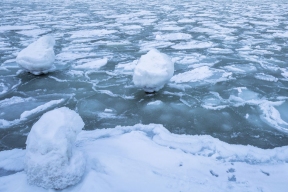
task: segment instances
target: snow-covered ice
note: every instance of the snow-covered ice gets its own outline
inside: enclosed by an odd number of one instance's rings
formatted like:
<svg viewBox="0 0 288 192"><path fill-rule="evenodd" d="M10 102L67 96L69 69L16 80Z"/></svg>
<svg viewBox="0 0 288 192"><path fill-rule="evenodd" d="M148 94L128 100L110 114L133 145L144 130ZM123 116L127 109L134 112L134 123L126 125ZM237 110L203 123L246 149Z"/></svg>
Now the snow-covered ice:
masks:
<svg viewBox="0 0 288 192"><path fill-rule="evenodd" d="M84 126L84 123L79 115L75 112L65 107L61 108L55 109L44 114L33 126L29 134L26 142L25 171L28 183L34 185L48 189L63 189L71 185L73 185L79 182L84 174L86 161L82 153L75 148L75 141L77 136Z"/></svg>
<svg viewBox="0 0 288 192"><path fill-rule="evenodd" d="M89 70L93 69L96 70L107 64L108 60L107 58L102 58L104 59L100 59L88 62L83 64L77 65L72 68L76 69L91 69Z"/></svg>
<svg viewBox="0 0 288 192"><path fill-rule="evenodd" d="M55 67L53 63L54 63L55 57L54 51L55 39L51 36L43 36L33 43L31 44L20 52L17 56L16 61L19 65L21 67L25 70L26 70L35 75L43 74L53 71Z"/></svg>
<svg viewBox="0 0 288 192"><path fill-rule="evenodd" d="M157 50L156 49L152 49L146 54L141 56L134 70L133 79L133 81L136 87L140 87L141 88L146 92L152 92L160 90L170 79L173 76L174 72L174 64L172 60L165 54L161 53Z"/></svg>
<svg viewBox="0 0 288 192"><path fill-rule="evenodd" d="M288 175L287 168L288 150L287 146L265 150L251 146L237 145L230 145L209 136L193 136L172 134L161 125L153 124L147 125L137 124L137 125L124 127L118 126L114 128L89 131L82 131L78 136L76 143L77 150L81 151L85 151L85 156L87 163L87 167L82 180L74 186L62 190L66 192L75 191L104 191L108 192L121 191L147 191L156 192L163 191L170 192L181 191L185 192L198 191L285 191L287 185L286 180ZM49 191L42 188L30 185L26 182L27 176L23 170L23 151L16 149L0 152L0 159L5 158L5 163L0 163L0 169L13 171L4 177L0 177L0 191ZM59 141L52 140L60 145ZM43 150L49 149L43 146ZM70 168L74 171L74 166Z"/></svg>

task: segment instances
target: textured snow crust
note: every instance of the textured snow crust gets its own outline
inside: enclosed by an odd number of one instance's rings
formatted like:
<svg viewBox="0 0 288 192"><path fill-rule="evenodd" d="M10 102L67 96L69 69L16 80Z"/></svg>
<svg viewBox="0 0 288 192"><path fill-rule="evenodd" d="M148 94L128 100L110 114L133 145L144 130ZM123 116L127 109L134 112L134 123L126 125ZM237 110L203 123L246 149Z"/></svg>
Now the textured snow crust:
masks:
<svg viewBox="0 0 288 192"><path fill-rule="evenodd" d="M28 183L34 185L48 189L63 189L68 186L73 185L79 182L85 170L85 159L82 153L75 148L75 141L77 136L84 126L84 124L80 116L75 112L65 107L61 108L55 109L44 114L33 126L28 136L26 143L25 173L27 174L27 179Z"/></svg>

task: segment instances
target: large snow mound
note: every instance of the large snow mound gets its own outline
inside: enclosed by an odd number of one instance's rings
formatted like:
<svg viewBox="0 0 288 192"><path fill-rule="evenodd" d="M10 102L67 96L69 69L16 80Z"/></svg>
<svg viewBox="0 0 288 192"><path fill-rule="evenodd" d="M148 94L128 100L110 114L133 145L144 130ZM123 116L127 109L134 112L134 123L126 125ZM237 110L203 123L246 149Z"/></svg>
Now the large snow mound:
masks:
<svg viewBox="0 0 288 192"><path fill-rule="evenodd" d="M53 49L55 44L55 40L54 37L50 36L43 36L36 41L31 44L20 52L17 57L16 61L20 67L21 67L25 70L35 75L39 75L44 73L44 74L52 71L56 68L55 67L53 63L55 59L55 54Z"/></svg>
<svg viewBox="0 0 288 192"><path fill-rule="evenodd" d="M288 146L271 149L262 149L251 146L235 145L228 144L221 141L210 136L202 136L180 135L172 134L161 125L152 124L148 125L137 124L136 126L118 127L110 129L99 129L92 131L83 131L77 136L76 147L79 151L85 151L87 166L83 179L77 184L62 190L68 192L104 191L109 192L121 191L130 192L140 191L147 192L157 192L161 191L170 192L180 191L185 192L198 191L196 192L217 191L284 191L287 189L288 165ZM7 176L0 177L0 191L35 191L40 192L49 190L27 184L26 179L30 176L22 172L14 173ZM8 153L4 151L0 152L0 157L7 155L5 164L0 164L0 169L4 169L13 168L12 164L21 163L23 158L12 155L18 153L17 148ZM42 158L42 166L47 161ZM59 167L49 167L54 170ZM57 179L52 182L58 182Z"/></svg>
<svg viewBox="0 0 288 192"><path fill-rule="evenodd" d="M85 170L85 160L81 152L75 149L74 148L76 137L80 132L84 126L84 124L80 116L75 112L65 107L53 110L44 114L33 126L29 134L26 142L27 146L26 148L25 171L27 175L28 183L48 189L63 189L68 186L73 185L79 182Z"/></svg>
<svg viewBox="0 0 288 192"><path fill-rule="evenodd" d="M133 76L133 81L136 87L141 87L144 91L148 92L152 92L160 90L170 79L173 76L174 72L174 64L172 60L165 54L161 53L157 50L156 49L152 49L146 54L141 56L136 67L135 68Z"/></svg>

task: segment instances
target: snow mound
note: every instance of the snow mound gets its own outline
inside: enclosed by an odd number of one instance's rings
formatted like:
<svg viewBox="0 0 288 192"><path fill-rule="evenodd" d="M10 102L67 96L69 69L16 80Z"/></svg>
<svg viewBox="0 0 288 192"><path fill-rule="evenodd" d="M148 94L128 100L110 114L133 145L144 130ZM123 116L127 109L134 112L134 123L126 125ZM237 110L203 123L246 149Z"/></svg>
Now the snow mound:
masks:
<svg viewBox="0 0 288 192"><path fill-rule="evenodd" d="M53 48L55 44L55 40L53 37L49 36L43 36L36 41L31 44L26 48L21 51L18 55L16 59L16 61L20 67L21 67L25 70L35 75L45 74L54 70L55 68L54 64L53 63L55 59L55 54Z"/></svg>
<svg viewBox="0 0 288 192"><path fill-rule="evenodd" d="M29 134L26 142L27 146L26 148L25 171L27 175L28 183L48 189L63 189L68 186L73 185L79 182L85 170L85 165L86 163L81 152L74 149L74 144L77 136L84 126L84 124L80 116L75 112L65 107L46 112L33 126Z"/></svg>
<svg viewBox="0 0 288 192"><path fill-rule="evenodd" d="M165 54L161 53L157 50L156 49L152 49L145 55L141 56L136 67L135 68L133 76L133 81L135 85L136 86L141 88L146 92L152 92L160 90L170 79L173 76L174 72L174 64L172 60Z"/></svg>

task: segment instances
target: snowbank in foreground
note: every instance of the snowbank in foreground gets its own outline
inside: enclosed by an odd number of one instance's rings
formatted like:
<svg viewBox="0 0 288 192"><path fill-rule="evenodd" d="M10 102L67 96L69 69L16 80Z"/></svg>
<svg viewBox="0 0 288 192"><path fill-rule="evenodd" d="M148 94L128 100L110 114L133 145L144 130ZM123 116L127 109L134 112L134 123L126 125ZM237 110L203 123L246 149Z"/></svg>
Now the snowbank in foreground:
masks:
<svg viewBox="0 0 288 192"><path fill-rule="evenodd" d="M288 165L288 146L266 150L257 148L252 146L234 145L230 145L209 136L200 136L180 135L172 134L161 125L157 125L153 124L147 125L138 124L138 125L126 127L118 127L111 129L105 129L90 131L82 131L78 136L76 143L77 149L85 153L87 164L86 172L81 182L74 186L64 189L65 192L76 191L86 192L95 191L116 192L114 191L136 192L157 192L161 191L170 192L180 191L185 192L198 191L196 192L217 191L284 191L287 189ZM46 191L45 189L29 185L26 181L28 179L24 171L0 177L0 191ZM20 164L23 160L20 156L12 155L20 152L17 148L13 150L0 152L0 158L6 157L6 162L0 165L1 170L19 171L19 166L16 165L15 157Z"/></svg>
<svg viewBox="0 0 288 192"><path fill-rule="evenodd" d="M174 72L174 64L170 58L165 54L161 53L157 50L155 49L151 49L146 55L142 55L138 62L138 63L135 68L133 76L133 81L135 85L136 86L141 88L146 92L152 92L160 90L170 79L173 76Z"/></svg>
<svg viewBox="0 0 288 192"><path fill-rule="evenodd" d="M75 139L84 126L84 123L79 115L75 112L65 107L61 108L55 109L44 114L33 126L29 134L26 142L27 146L26 148L25 171L27 175L28 183L49 189L49 188L56 189L63 189L68 186L73 185L79 182L85 170L85 160L81 152L74 149Z"/></svg>
<svg viewBox="0 0 288 192"><path fill-rule="evenodd" d="M36 41L31 44L26 48L21 51L18 55L16 59L16 61L19 65L21 67L25 70L35 75L39 75L44 73L44 74L52 71L56 68L55 67L53 63L55 59L55 56L53 48L55 44L55 40L53 37L49 36L43 36Z"/></svg>

